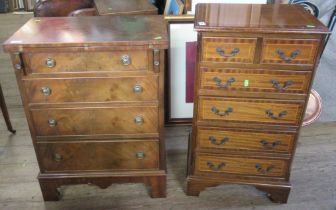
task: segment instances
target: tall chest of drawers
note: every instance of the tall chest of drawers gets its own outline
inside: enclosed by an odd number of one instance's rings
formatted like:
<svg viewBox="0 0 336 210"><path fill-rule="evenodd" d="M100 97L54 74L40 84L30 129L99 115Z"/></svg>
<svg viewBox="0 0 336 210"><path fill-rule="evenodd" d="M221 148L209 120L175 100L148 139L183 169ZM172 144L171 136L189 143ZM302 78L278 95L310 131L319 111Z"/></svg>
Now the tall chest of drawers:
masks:
<svg viewBox="0 0 336 210"><path fill-rule="evenodd" d="M197 70L195 84L193 128L189 143L187 194L197 196L204 189L227 183L254 185L259 189L266 192L273 202L286 203L291 187L289 180L290 171L299 132L313 79L318 62L325 35L329 30L300 6L286 5L236 5L214 4L199 4L196 11L195 28L198 33L198 47Z"/></svg>
<svg viewBox="0 0 336 210"><path fill-rule="evenodd" d="M164 51L168 45L165 23L161 16L123 17L107 17L53 18L33 18L4 43L4 50L10 53L15 71L40 170L38 178L45 201L59 199L57 188L63 185L92 183L104 189L113 183L137 182L147 184L151 189L151 197L165 197L166 189L166 174L163 129L163 103Z"/></svg>

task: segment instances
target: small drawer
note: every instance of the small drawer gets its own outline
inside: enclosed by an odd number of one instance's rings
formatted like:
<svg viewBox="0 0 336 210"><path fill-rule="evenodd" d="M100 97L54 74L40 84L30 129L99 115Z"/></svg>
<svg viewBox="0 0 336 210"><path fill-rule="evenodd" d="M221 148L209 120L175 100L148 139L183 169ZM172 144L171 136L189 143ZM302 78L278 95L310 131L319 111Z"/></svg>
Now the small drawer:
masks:
<svg viewBox="0 0 336 210"><path fill-rule="evenodd" d="M149 58L147 51L142 51L139 50L135 51L118 51L96 52L45 52L27 53L23 54L26 65L27 71L33 73L43 73L50 74L54 73L87 72L122 71L127 71L148 70L148 66Z"/></svg>
<svg viewBox="0 0 336 210"><path fill-rule="evenodd" d="M153 76L133 77L116 77L108 78L110 77L98 78L79 78L45 79L24 79L23 82L26 94L30 103L55 103L78 102L94 102L125 101L131 102L132 101L154 101L158 99L157 88L158 90L158 76L152 75Z"/></svg>
<svg viewBox="0 0 336 210"><path fill-rule="evenodd" d="M234 174L253 175L258 176L281 177L285 176L286 170L287 172L288 164L285 160L275 159L248 158L238 157L215 156L199 154L196 157L196 174L204 172L216 173L218 175L222 175L225 173Z"/></svg>
<svg viewBox="0 0 336 210"><path fill-rule="evenodd" d="M253 63L255 51L257 40L257 38L246 38L224 37L204 37L202 40L202 46L203 52L202 57L202 61L217 62L242 63Z"/></svg>
<svg viewBox="0 0 336 210"><path fill-rule="evenodd" d="M139 107L141 106L129 107L97 107L67 108L45 109L33 109L30 111L33 119L35 130L37 136L61 136L84 135L131 134L153 134L158 133L158 107Z"/></svg>
<svg viewBox="0 0 336 210"><path fill-rule="evenodd" d="M264 39L262 49L262 54L261 63L266 64L288 64L286 65L294 64L298 64L313 65L315 62L318 49L319 45L319 40L309 39Z"/></svg>
<svg viewBox="0 0 336 210"><path fill-rule="evenodd" d="M104 142L86 142L42 143L37 143L37 153L39 157L41 165L42 172L63 171L92 171L125 170L139 170L158 169L159 161L159 147L157 141L137 141L111 142L106 141Z"/></svg>
<svg viewBox="0 0 336 210"><path fill-rule="evenodd" d="M274 71L268 70L256 70L234 69L230 68L226 69L215 69L201 68L201 88L211 90L235 90L253 92L265 92L288 93L296 93L307 94L310 84L311 72L293 71L284 71L278 70Z"/></svg>
<svg viewBox="0 0 336 210"><path fill-rule="evenodd" d="M249 130L242 130L223 128L219 129L211 128L199 128L197 132L197 147L204 149L213 149L224 150L226 149L230 150L268 152L285 153L290 154L293 148L293 144L296 136L297 135L293 133L273 132L264 132Z"/></svg>
<svg viewBox="0 0 336 210"><path fill-rule="evenodd" d="M228 98L210 97L200 97L199 104L199 120L212 121L212 120L229 121L237 121L245 123L248 122L253 122L279 124L285 124L299 126L303 110L304 104L303 102L282 101L283 100L251 99L252 100L244 99L234 99Z"/></svg>

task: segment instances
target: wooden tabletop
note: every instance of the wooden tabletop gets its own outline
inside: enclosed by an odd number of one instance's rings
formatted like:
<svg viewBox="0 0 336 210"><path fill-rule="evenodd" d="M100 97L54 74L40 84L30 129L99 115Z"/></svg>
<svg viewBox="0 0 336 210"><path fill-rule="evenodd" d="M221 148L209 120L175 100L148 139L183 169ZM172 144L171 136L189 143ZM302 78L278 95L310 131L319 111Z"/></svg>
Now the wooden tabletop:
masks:
<svg viewBox="0 0 336 210"><path fill-rule="evenodd" d="M140 45L161 45L161 47L168 47L168 40L166 23L163 16L155 15L151 16L98 16L76 17L48 17L32 18L8 39L4 44L5 51L16 51L19 49L27 47L59 47L82 46L88 47L93 46L121 46L125 45L129 46Z"/></svg>
<svg viewBox="0 0 336 210"><path fill-rule="evenodd" d="M329 33L328 28L323 25L319 20L305 10L299 5L277 4L198 4L196 9L195 24L195 29L198 31L211 31L234 32L255 32L278 33Z"/></svg>
<svg viewBox="0 0 336 210"><path fill-rule="evenodd" d="M149 2L149 0L94 0L94 3L98 14L101 15L135 15L139 14L143 15L148 14L158 14L158 10L154 5Z"/></svg>

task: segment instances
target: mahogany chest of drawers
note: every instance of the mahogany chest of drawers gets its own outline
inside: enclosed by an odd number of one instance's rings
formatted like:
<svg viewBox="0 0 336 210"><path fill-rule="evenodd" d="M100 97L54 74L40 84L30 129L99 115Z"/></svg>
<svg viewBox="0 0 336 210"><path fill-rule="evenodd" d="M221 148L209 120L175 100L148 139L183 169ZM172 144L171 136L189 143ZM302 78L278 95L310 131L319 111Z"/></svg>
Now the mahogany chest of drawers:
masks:
<svg viewBox="0 0 336 210"><path fill-rule="evenodd" d="M197 195L206 188L226 183L231 183L253 185L259 189L267 192L270 198L275 202L286 203L291 187L289 180L291 167L299 132L313 79L323 43L328 30L315 18L299 6L287 5L236 5L214 4L199 4L196 11L195 28L198 33L198 53L195 85L193 129L189 144L187 195Z"/></svg>
<svg viewBox="0 0 336 210"><path fill-rule="evenodd" d="M93 183L105 189L113 183L138 182L151 186L151 197L166 197L166 170L163 128L163 108L164 52L168 45L168 39L164 20L161 16L117 17L106 17L54 18L33 18L4 43L4 50L10 53L15 71L40 170L38 178L45 201L59 199L57 189L60 185Z"/></svg>

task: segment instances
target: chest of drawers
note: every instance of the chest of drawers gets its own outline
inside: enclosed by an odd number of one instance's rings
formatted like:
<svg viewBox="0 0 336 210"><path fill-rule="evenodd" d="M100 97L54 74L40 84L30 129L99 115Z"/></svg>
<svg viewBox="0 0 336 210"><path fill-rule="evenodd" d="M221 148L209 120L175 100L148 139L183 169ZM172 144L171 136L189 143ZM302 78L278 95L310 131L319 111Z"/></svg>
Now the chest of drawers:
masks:
<svg viewBox="0 0 336 210"><path fill-rule="evenodd" d="M298 6L288 5L236 5L214 4L198 4L195 19L195 28L198 32L198 43L197 70L195 84L193 128L189 143L187 195L197 195L206 188L228 183L253 185L266 192L273 201L283 203L287 202L291 186L289 179L291 167L299 132L324 38L328 31L322 24L302 8Z"/></svg>
<svg viewBox="0 0 336 210"><path fill-rule="evenodd" d="M57 188L63 185L91 183L105 188L114 183L137 182L150 186L152 197L166 197L166 176L163 128L163 106L164 52L168 45L165 23L161 16L123 17L107 17L53 18L33 18L4 43L4 48L11 56L16 75L40 170L38 177L43 196L46 201L59 199Z"/></svg>

